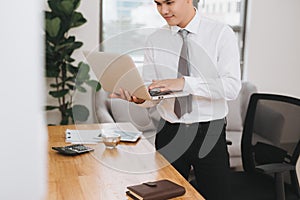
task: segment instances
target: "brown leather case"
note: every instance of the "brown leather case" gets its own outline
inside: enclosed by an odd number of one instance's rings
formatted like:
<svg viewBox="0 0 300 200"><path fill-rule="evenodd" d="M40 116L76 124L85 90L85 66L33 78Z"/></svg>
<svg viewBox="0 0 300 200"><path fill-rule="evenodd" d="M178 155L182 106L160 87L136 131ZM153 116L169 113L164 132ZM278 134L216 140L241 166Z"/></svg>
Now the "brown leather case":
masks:
<svg viewBox="0 0 300 200"><path fill-rule="evenodd" d="M148 200L163 200L172 198L180 196L184 194L185 192L185 188L169 180L160 180L152 182L149 182L131 186L126 187L129 191L129 193L127 192L128 196L133 196L137 199Z"/></svg>

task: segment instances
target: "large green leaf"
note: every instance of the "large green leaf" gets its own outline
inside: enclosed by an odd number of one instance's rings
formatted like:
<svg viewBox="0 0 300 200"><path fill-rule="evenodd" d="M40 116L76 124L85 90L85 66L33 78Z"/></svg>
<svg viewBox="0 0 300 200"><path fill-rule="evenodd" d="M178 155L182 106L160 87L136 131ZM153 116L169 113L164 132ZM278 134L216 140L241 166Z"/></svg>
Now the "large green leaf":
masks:
<svg viewBox="0 0 300 200"><path fill-rule="evenodd" d="M63 82L56 84L50 84L50 87L55 88L62 86Z"/></svg>
<svg viewBox="0 0 300 200"><path fill-rule="evenodd" d="M68 45L65 49L65 52L69 54L69 55L73 53L73 51L80 48L83 44L82 42L73 42L69 47Z"/></svg>
<svg viewBox="0 0 300 200"><path fill-rule="evenodd" d="M84 82L89 79L90 75L89 77L89 69L90 71L89 65L85 64L87 63L80 62L78 65L79 71L76 77L76 81L83 82Z"/></svg>
<svg viewBox="0 0 300 200"><path fill-rule="evenodd" d="M75 41L75 37L73 36L71 37L70 37L61 42L57 45L56 46L54 50L56 51L67 50L74 50L81 47L83 44L84 43L77 41L76 43Z"/></svg>
<svg viewBox="0 0 300 200"><path fill-rule="evenodd" d="M73 62L73 60L71 60L70 56L73 52L75 50L80 48L83 44L82 42L71 42L69 43L65 43L58 46L57 46L55 50L60 52L65 60L68 62Z"/></svg>
<svg viewBox="0 0 300 200"><path fill-rule="evenodd" d="M64 42L67 43L76 41L75 40L75 36L69 36Z"/></svg>
<svg viewBox="0 0 300 200"><path fill-rule="evenodd" d="M58 34L60 28L61 20L57 17L56 17L52 19L46 19L46 31L50 37L56 37Z"/></svg>
<svg viewBox="0 0 300 200"><path fill-rule="evenodd" d="M98 91L101 89L101 86L99 82L94 80L89 80L85 82L90 86L90 88L91 86L93 90Z"/></svg>
<svg viewBox="0 0 300 200"><path fill-rule="evenodd" d="M55 51L60 51L67 48L72 46L73 42L69 42L67 43L60 44L56 46L55 47Z"/></svg>
<svg viewBox="0 0 300 200"><path fill-rule="evenodd" d="M54 50L57 51L58 51L63 48L67 46L71 46L75 41L75 37L74 36L70 36L70 37L63 39L65 40L60 41L60 43L56 45Z"/></svg>
<svg viewBox="0 0 300 200"><path fill-rule="evenodd" d="M72 13L73 11L74 13L74 7L73 0L63 0L60 4L60 9L67 15L71 15Z"/></svg>
<svg viewBox="0 0 300 200"><path fill-rule="evenodd" d="M83 42L77 41L73 43L72 48L74 50L80 48L83 44Z"/></svg>
<svg viewBox="0 0 300 200"><path fill-rule="evenodd" d="M74 90L75 88L75 86L71 84L66 83L68 84L66 84L70 90Z"/></svg>
<svg viewBox="0 0 300 200"><path fill-rule="evenodd" d="M73 1L74 5L74 10L75 10L79 7L80 3L80 0L75 0Z"/></svg>
<svg viewBox="0 0 300 200"><path fill-rule="evenodd" d="M58 8L58 4L59 5L61 0L48 0L48 4L50 9L56 14L59 14L60 13L60 9Z"/></svg>
<svg viewBox="0 0 300 200"><path fill-rule="evenodd" d="M72 57L68 54L65 54L63 58L66 62L71 63L75 61L75 59L71 58Z"/></svg>
<svg viewBox="0 0 300 200"><path fill-rule="evenodd" d="M72 74L77 74L78 72L78 67L76 67L70 64L67 64L67 70Z"/></svg>
<svg viewBox="0 0 300 200"><path fill-rule="evenodd" d="M72 109L73 115L73 117L75 121L80 121L82 122L87 120L89 115L89 111L85 106L81 105L74 105Z"/></svg>
<svg viewBox="0 0 300 200"><path fill-rule="evenodd" d="M84 18L82 14L78 12L74 12L71 18L70 28L72 28L80 26L85 23L86 23L87 20Z"/></svg>
<svg viewBox="0 0 300 200"><path fill-rule="evenodd" d="M74 76L70 76L66 78L65 81L67 82L68 81L74 83L75 83L75 77Z"/></svg>
<svg viewBox="0 0 300 200"><path fill-rule="evenodd" d="M63 89L65 90L55 91L50 91L49 93L52 97L57 98L59 98L65 96L69 91L69 89Z"/></svg>
<svg viewBox="0 0 300 200"><path fill-rule="evenodd" d="M73 14L72 13L75 9L74 10L74 5L73 0L49 0L48 3L49 6L52 11L58 16L64 17L62 16L67 15Z"/></svg>

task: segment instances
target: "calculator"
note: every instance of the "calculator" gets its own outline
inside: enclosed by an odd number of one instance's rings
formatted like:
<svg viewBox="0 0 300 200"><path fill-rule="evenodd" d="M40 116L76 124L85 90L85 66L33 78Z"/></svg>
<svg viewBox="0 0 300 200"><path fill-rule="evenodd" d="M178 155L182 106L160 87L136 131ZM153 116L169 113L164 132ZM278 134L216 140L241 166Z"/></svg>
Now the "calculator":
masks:
<svg viewBox="0 0 300 200"><path fill-rule="evenodd" d="M67 155L77 155L89 152L94 150L93 148L86 146L82 144L74 144L72 145L60 147L52 147L52 149L57 151L62 154Z"/></svg>

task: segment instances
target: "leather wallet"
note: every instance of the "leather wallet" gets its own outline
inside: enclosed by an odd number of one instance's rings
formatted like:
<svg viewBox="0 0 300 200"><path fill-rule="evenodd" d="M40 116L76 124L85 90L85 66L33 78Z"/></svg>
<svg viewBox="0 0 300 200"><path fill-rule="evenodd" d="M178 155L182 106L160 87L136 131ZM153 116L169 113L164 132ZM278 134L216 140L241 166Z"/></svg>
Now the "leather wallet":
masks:
<svg viewBox="0 0 300 200"><path fill-rule="evenodd" d="M126 192L128 196L135 200L159 200L168 199L180 196L184 194L185 194L185 188L169 180L164 179L162 180L155 181L151 182L148 182L136 185L130 186L127 187L128 191Z"/></svg>

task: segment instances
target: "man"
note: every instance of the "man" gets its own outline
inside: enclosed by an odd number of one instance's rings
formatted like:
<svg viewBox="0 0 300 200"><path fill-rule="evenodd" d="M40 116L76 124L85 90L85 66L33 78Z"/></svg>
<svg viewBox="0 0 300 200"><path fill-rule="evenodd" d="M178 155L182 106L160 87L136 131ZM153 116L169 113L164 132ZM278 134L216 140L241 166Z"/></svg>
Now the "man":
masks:
<svg viewBox="0 0 300 200"><path fill-rule="evenodd" d="M165 156L172 165L187 179L192 165L195 173L198 191L207 199L229 199L229 158L225 139L226 117L228 111L227 100L232 100L236 98L241 87L238 48L235 36L231 28L218 22L203 17L193 6L193 0L155 0L157 9L168 25L150 35L147 42L143 72L144 82L151 81L149 89L158 88L162 91L175 91L182 90L189 93L188 97L165 99L157 102L141 100L121 89L119 94L111 94L111 98L121 98L145 106L156 106L159 113L162 117L155 140L155 146L158 151ZM182 64L186 68L182 71Z"/></svg>

